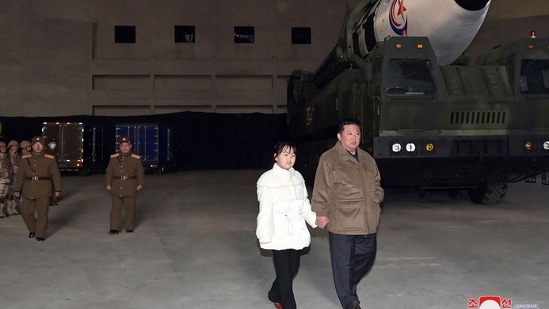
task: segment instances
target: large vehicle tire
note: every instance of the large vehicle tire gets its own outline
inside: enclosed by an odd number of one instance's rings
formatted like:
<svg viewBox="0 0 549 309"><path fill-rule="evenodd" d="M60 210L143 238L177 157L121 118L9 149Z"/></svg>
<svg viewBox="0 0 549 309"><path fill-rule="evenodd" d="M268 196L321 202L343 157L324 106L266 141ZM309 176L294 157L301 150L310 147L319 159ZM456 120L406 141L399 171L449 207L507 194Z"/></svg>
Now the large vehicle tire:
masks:
<svg viewBox="0 0 549 309"><path fill-rule="evenodd" d="M307 175L306 182L311 183L309 184L314 185L314 181L319 161L319 157L315 154L313 154L309 156L309 158L307 166Z"/></svg>
<svg viewBox="0 0 549 309"><path fill-rule="evenodd" d="M451 189L447 191L447 194L449 198L454 200L458 200L463 198L465 193L464 190L460 189Z"/></svg>
<svg viewBox="0 0 549 309"><path fill-rule="evenodd" d="M306 151L299 152L302 154L299 161L296 161L296 165L293 167L301 173L307 185L312 187L314 180L316 170L316 166L318 163L318 159L315 160L316 155L307 153L305 156Z"/></svg>
<svg viewBox="0 0 549 309"><path fill-rule="evenodd" d="M492 184L486 185L476 189L469 190L469 194L471 201L477 204L491 205L500 203L504 198L506 194L507 190L507 183L503 184Z"/></svg>

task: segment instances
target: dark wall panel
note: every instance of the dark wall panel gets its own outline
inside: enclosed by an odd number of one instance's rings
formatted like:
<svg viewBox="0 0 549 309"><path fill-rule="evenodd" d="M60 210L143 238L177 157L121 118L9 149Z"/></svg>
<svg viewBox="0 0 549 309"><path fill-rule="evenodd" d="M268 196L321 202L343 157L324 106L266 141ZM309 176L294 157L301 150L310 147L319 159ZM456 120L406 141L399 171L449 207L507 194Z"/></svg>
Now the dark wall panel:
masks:
<svg viewBox="0 0 549 309"><path fill-rule="evenodd" d="M14 139L21 141L41 134L42 122L57 121L70 121L101 126L104 132L104 146L107 155L115 151L115 123L157 123L171 127L175 135L175 143L174 150L178 170L270 168L273 148L278 139L287 139L286 114L221 114L184 112L182 113L127 117L70 116L64 117L0 117L3 127L2 140L7 141Z"/></svg>

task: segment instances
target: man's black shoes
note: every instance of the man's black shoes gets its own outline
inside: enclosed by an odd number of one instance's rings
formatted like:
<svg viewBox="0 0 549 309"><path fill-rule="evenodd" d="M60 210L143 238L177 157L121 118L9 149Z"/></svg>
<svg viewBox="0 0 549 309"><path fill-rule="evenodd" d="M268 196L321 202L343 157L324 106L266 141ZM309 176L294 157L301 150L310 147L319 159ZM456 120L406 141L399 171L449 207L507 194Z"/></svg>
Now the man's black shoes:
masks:
<svg viewBox="0 0 549 309"><path fill-rule="evenodd" d="M126 230L127 233L133 233L133 230Z"/></svg>
<svg viewBox="0 0 549 309"><path fill-rule="evenodd" d="M117 230L109 230L108 234L110 235L114 235L119 234L119 231Z"/></svg>
<svg viewBox="0 0 549 309"><path fill-rule="evenodd" d="M34 238L35 237L35 233L33 232L29 232L28 237L30 238Z"/></svg>

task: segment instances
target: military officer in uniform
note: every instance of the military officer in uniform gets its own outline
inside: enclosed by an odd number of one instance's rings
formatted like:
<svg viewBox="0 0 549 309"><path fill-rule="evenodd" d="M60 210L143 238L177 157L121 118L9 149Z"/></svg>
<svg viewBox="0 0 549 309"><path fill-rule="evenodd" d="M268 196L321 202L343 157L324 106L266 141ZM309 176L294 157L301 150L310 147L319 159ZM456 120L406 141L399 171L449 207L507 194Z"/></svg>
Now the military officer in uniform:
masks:
<svg viewBox="0 0 549 309"><path fill-rule="evenodd" d="M132 143L129 137L121 137L118 139L119 147L119 152L115 154L111 155L109 163L106 170L106 189L111 192L112 204L110 215L110 224L109 235L118 234L120 230L122 210L124 210L125 217L124 226L127 233L131 233L134 231L136 214L136 198L137 192L143 189L144 179L144 169L139 155L132 153Z"/></svg>
<svg viewBox="0 0 549 309"><path fill-rule="evenodd" d="M12 167L7 150L7 145L4 141L0 141L0 218L6 217L11 214L5 210L7 210L6 196L8 195L12 177Z"/></svg>
<svg viewBox="0 0 549 309"><path fill-rule="evenodd" d="M10 140L7 146L8 148L8 154L10 161L12 167L11 180L7 196L6 197L7 210L9 215L15 215L19 214L19 199L16 199L13 194L15 185L15 178L21 157L19 150L20 144L15 140Z"/></svg>
<svg viewBox="0 0 549 309"><path fill-rule="evenodd" d="M47 154L53 156L56 160L57 162L57 155L55 150L56 146L56 143L54 138L52 138L47 144L47 145L45 148L46 155ZM58 199L54 196L53 195L50 199L50 206L57 206L58 204Z"/></svg>
<svg viewBox="0 0 549 309"><path fill-rule="evenodd" d="M23 140L20 144L21 152L22 155L29 154L33 153L32 152L32 145L31 141L27 140Z"/></svg>
<svg viewBox="0 0 549 309"><path fill-rule="evenodd" d="M45 153L44 148L45 144L43 136L37 136L32 139L32 154L25 154L21 158L16 177L16 182L14 190L14 196L22 198L21 209L21 214L26 225L29 231L29 238L35 237L39 241L45 241L48 222L48 213L50 197L54 195L58 197L61 195L61 178L57 163L54 157ZM36 211L37 217L35 216Z"/></svg>

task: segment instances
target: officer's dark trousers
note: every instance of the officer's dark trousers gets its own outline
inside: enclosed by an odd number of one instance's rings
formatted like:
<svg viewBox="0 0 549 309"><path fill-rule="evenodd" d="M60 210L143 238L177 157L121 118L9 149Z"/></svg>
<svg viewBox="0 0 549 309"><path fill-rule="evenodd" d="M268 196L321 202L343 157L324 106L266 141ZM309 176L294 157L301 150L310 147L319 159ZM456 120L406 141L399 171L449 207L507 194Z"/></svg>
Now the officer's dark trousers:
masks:
<svg viewBox="0 0 549 309"><path fill-rule="evenodd" d="M120 230L121 217L123 208L125 215L124 225L126 230L134 230L135 220L136 198L135 196L123 197L113 196L112 197L112 205L110 215L110 230Z"/></svg>
<svg viewBox="0 0 549 309"><path fill-rule="evenodd" d="M360 281L371 269L375 260L377 248L376 234L362 235L346 235L331 233L330 231L329 235L330 251L334 281L337 294L343 308L348 309L360 304L357 294L357 286Z"/></svg>
<svg viewBox="0 0 549 309"><path fill-rule="evenodd" d="M285 250L273 250L273 258L276 277L268 294L268 299L273 302L278 302L282 304L283 309L296 309L296 303L293 291L293 281L298 271L300 263L300 250L288 249Z"/></svg>
<svg viewBox="0 0 549 309"><path fill-rule="evenodd" d="M21 214L25 224L30 232L34 232L37 238L46 238L46 234L48 223L48 213L49 207L50 197L46 197L42 198L36 198L34 199L22 198L21 209ZM36 210L37 217L35 217L35 212Z"/></svg>

